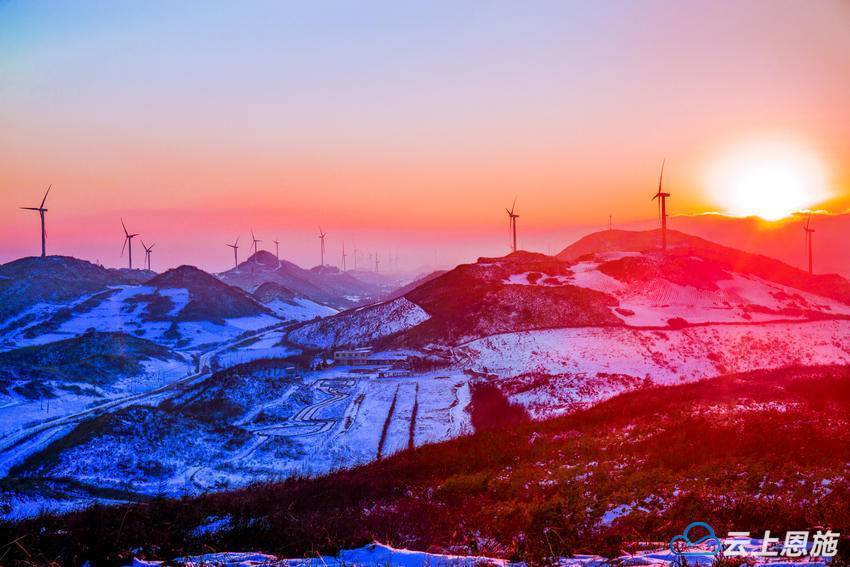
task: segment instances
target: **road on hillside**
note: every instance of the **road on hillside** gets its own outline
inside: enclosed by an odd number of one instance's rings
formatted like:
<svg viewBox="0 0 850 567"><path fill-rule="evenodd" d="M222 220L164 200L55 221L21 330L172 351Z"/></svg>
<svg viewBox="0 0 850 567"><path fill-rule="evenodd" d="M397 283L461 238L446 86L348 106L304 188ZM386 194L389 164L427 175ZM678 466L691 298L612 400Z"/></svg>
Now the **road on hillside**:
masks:
<svg viewBox="0 0 850 567"><path fill-rule="evenodd" d="M23 456L31 454L33 450L43 446L52 439L60 436L82 420L93 417L168 393L172 390L192 381L204 379L211 375L210 362L214 356L242 343L275 332L284 331L287 327L278 325L258 332L248 337L242 337L229 341L201 354L198 361L197 370L166 384L150 390L107 401L82 411L49 419L8 433L0 437L0 478L8 474L9 469Z"/></svg>

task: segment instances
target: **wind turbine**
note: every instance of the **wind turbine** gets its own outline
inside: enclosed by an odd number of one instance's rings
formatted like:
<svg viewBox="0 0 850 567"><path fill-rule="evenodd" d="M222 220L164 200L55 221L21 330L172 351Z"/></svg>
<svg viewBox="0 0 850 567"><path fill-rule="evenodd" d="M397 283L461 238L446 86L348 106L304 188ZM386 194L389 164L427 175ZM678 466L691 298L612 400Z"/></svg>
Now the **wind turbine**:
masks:
<svg viewBox="0 0 850 567"><path fill-rule="evenodd" d="M230 247L234 250L234 255L235 269L238 269L238 250L239 246L238 245L239 239L242 235L239 235L233 244L226 244L226 246Z"/></svg>
<svg viewBox="0 0 850 567"><path fill-rule="evenodd" d="M375 252L375 261L374 270L376 273L379 272L379 266L380 262L379 260L379 256L377 252Z"/></svg>
<svg viewBox="0 0 850 567"><path fill-rule="evenodd" d="M662 192L663 172L666 161L666 157L662 163L659 179L658 192L653 196L652 200L659 199L659 213L661 221L662 243L662 249L666 251L667 243L667 233L666 235L667 224L666 199L670 197L670 193Z"/></svg>
<svg viewBox="0 0 850 567"><path fill-rule="evenodd" d="M347 255L345 251L345 250L344 240L342 243L342 268L344 273L346 270L346 261Z"/></svg>
<svg viewBox="0 0 850 567"><path fill-rule="evenodd" d="M122 218L121 222L125 235L124 244L122 247L122 257L126 247L128 251L129 269L132 269L132 239L137 236L139 236L139 233L130 234L127 230Z"/></svg>
<svg viewBox="0 0 850 567"><path fill-rule="evenodd" d="M355 245L353 252L354 264L354 269L355 273L357 271L357 267L358 251Z"/></svg>
<svg viewBox="0 0 850 567"><path fill-rule="evenodd" d="M806 243L808 255L808 271L810 275L813 274L813 257L812 234L816 231L810 227L811 215L809 215L806 224L803 228L805 232L806 239Z"/></svg>
<svg viewBox="0 0 850 567"><path fill-rule="evenodd" d="M516 202L516 196L510 210L505 209L509 217L510 229L512 237L512 241L511 248L512 252L517 252L516 226L516 219L520 216L514 213L515 206Z"/></svg>
<svg viewBox="0 0 850 567"><path fill-rule="evenodd" d="M149 247L145 245L144 241L142 239L141 243L145 251L145 260L147 268L150 272L151 268L151 252L155 245L155 243L151 244Z"/></svg>
<svg viewBox="0 0 850 567"><path fill-rule="evenodd" d="M279 242L276 238L273 242L275 244L276 248L276 258L278 262L279 263L280 263L279 256Z"/></svg>
<svg viewBox="0 0 850 567"><path fill-rule="evenodd" d="M49 186L39 207L19 207L23 210L29 210L36 211L40 214L41 228L41 257L46 257L46 238L45 213L49 210L44 207L48 195L52 187L52 184Z"/></svg>
<svg viewBox="0 0 850 567"><path fill-rule="evenodd" d="M252 247L254 251L251 264L252 274L254 271L254 267L257 262L258 244L263 241L256 238L251 228L252 243Z"/></svg>
<svg viewBox="0 0 850 567"><path fill-rule="evenodd" d="M320 249L321 259L320 266L324 267L325 263L324 264L325 246L325 238L327 234L323 232L321 226L319 226L319 234L318 238L320 239Z"/></svg>

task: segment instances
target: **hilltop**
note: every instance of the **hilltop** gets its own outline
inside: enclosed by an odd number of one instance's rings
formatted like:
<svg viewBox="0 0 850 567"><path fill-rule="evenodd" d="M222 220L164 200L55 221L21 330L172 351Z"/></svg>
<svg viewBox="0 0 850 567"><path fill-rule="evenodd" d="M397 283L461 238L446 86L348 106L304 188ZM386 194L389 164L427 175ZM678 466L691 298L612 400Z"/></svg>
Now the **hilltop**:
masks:
<svg viewBox="0 0 850 567"><path fill-rule="evenodd" d="M175 321L193 321L204 320L216 322L229 318L249 317L270 314L270 311L241 289L227 285L211 275L195 267L185 265L167 271L150 280L147 285L160 289L186 289L189 294L188 303L177 313Z"/></svg>
<svg viewBox="0 0 850 567"><path fill-rule="evenodd" d="M722 269L755 276L790 287L838 300L846 304L850 302L850 281L836 274L809 274L805 271L791 266L779 260L762 255L745 252L677 231L668 230L668 250L666 255L670 257L698 257L711 262ZM613 252L632 252L645 254L659 251L660 230L638 231L613 230L593 233L566 247L555 257L568 262L573 262L585 256Z"/></svg>

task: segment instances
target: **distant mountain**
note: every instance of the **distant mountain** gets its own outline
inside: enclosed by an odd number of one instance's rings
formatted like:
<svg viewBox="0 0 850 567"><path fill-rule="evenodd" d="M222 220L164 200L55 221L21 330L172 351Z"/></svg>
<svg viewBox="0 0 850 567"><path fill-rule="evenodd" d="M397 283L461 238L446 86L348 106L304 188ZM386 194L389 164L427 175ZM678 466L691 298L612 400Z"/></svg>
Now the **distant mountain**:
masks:
<svg viewBox="0 0 850 567"><path fill-rule="evenodd" d="M761 254L778 259L792 266L805 269L807 265L807 255L802 227L809 215L799 214L790 219L769 223L755 217L732 217L719 214L706 214L689 216L670 216L669 225L677 230L696 235L720 244L753 253ZM846 237L850 232L850 211L839 214L812 214L811 224L814 229L814 273L836 273L850 279L850 240Z"/></svg>
<svg viewBox="0 0 850 567"><path fill-rule="evenodd" d="M103 290L108 286L135 283L146 276L135 271L111 270L91 263L87 261L65 256L50 256L43 258L35 257L22 258L0 266L0 326L11 317L38 304L62 304L88 294Z"/></svg>
<svg viewBox="0 0 850 567"><path fill-rule="evenodd" d="M185 265L170 270L148 281L146 285L160 289L186 289L189 294L189 302L171 319L179 321L199 321L203 320L217 322L230 318L248 317L271 314L270 310L260 304L252 297L241 289L228 285L211 275L195 267Z"/></svg>
<svg viewBox="0 0 850 567"><path fill-rule="evenodd" d="M317 268L306 270L289 261L283 260L278 261L273 254L261 250L237 267L219 275L222 281L252 292L265 282L274 282L308 298L314 302L338 308L351 307L378 295L381 291L375 286L361 281L332 267Z"/></svg>
<svg viewBox="0 0 850 567"><path fill-rule="evenodd" d="M745 253L671 230L670 247L665 255L658 250L659 232L606 231L586 236L554 257L522 251L500 258L481 258L474 264L462 265L422 283L396 299L307 324L289 333L290 341L316 349L342 345L419 346L433 343L455 345L491 335L544 329L601 327L676 328L694 325L828 319L844 319L850 317L850 282L836 275L811 275L771 258Z"/></svg>

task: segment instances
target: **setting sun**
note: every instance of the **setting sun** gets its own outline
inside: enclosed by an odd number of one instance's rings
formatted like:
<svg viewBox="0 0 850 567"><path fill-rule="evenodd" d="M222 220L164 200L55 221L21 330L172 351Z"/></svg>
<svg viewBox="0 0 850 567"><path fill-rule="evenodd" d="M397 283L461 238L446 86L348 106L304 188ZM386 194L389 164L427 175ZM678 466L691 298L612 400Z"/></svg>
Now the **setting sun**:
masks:
<svg viewBox="0 0 850 567"><path fill-rule="evenodd" d="M809 149L795 143L758 143L736 148L729 151L712 165L707 176L707 188L713 200L725 210L721 211L736 216L757 216L770 221L783 219L795 212L809 208L829 198L826 170L820 159Z"/></svg>

